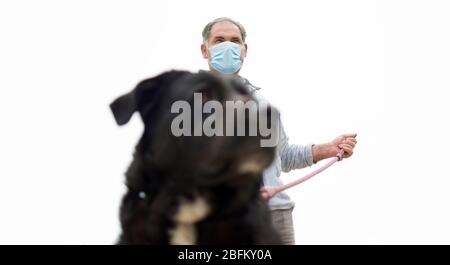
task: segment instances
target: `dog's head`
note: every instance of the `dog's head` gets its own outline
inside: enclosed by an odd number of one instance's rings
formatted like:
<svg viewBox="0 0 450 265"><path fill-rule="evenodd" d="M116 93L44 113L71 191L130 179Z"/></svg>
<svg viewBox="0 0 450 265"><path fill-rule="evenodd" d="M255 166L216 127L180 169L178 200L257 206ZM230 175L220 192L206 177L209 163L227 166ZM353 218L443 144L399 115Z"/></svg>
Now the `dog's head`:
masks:
<svg viewBox="0 0 450 265"><path fill-rule="evenodd" d="M116 121L120 125L126 124L135 112L139 113L145 125L144 133L137 147L136 151L152 169L171 177L173 181L177 181L200 187L225 183L238 185L256 181L255 176L261 176L262 171L272 162L274 154L274 147L261 147L261 141L264 137L256 129L256 135L250 135L250 127L255 125L253 118L264 118L270 122L271 115L279 115L274 108L258 109L258 117L251 117L248 111L242 121L234 111L232 115L226 115L226 102L243 102L256 101L242 82L236 79L223 79L207 72L195 74L183 71L170 71L140 82L135 89L115 100L110 106ZM238 122L245 122L244 136L237 136ZM215 135L205 135L205 127L218 129ZM219 112L217 103L223 107L223 113ZM206 103L212 101L218 102L208 107ZM214 117L219 118L212 122ZM234 136L229 136L232 131Z"/></svg>

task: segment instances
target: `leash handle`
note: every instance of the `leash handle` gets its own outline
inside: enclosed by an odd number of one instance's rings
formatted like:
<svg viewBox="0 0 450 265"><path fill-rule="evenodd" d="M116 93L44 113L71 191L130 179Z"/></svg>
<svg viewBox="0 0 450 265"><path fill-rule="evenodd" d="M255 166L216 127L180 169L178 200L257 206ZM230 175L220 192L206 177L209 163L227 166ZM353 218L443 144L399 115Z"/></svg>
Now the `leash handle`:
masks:
<svg viewBox="0 0 450 265"><path fill-rule="evenodd" d="M337 154L335 157L331 158L331 160L326 164L312 172L303 177L299 179L286 184L275 187L266 187L264 186L260 189L261 195L264 199L264 200L268 201L270 199L278 193L293 187L307 180L320 173L338 161L342 161L343 159L344 151L342 148Z"/></svg>

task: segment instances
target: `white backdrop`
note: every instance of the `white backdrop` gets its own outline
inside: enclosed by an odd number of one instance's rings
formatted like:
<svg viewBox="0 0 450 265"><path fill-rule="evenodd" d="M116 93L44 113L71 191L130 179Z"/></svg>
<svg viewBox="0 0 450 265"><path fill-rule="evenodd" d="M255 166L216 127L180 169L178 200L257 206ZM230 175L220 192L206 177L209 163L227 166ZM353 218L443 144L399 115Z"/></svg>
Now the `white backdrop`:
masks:
<svg viewBox="0 0 450 265"><path fill-rule="evenodd" d="M296 203L294 216L297 244L409 244L450 243L450 194L449 145L450 33L450 5L448 1L175 1L11 1L0 1L0 243L37 244L110 244L116 240L119 231L118 208L124 189L124 173L131 159L132 151L143 127L137 116L126 126L119 128L114 122L107 105L119 95L128 91L140 80L172 68L196 71L208 68L200 53L201 31L205 24L216 17L229 16L243 23L248 32L248 56L241 74L262 88L263 95L281 109L284 123L292 143L321 143L347 132L357 132L359 141L354 157L338 164L311 180L288 192ZM282 175L286 181L302 176L313 169L304 169Z"/></svg>

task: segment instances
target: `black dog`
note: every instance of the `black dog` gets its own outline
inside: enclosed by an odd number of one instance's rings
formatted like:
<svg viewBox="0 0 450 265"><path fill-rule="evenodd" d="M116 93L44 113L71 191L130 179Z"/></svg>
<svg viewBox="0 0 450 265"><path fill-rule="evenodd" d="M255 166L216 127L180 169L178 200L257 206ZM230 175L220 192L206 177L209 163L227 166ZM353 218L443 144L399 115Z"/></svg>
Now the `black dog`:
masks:
<svg viewBox="0 0 450 265"><path fill-rule="evenodd" d="M135 111L139 112L145 126L143 135L136 147L133 161L126 174L126 184L129 189L123 199L120 211L122 232L118 244L280 244L279 238L271 224L269 211L259 192L262 172L273 160L274 148L260 147L261 135L253 136L174 136L171 132L171 123L177 115L170 110L174 101L183 100L192 106L194 93L202 93L203 100L215 100L219 102L237 99L254 100L246 88L239 80L219 78L207 72L194 74L182 71L170 71L139 83L133 91L116 99L110 106L118 125L127 123ZM274 115L274 109L270 109L266 115ZM204 115L203 120L208 117Z"/></svg>

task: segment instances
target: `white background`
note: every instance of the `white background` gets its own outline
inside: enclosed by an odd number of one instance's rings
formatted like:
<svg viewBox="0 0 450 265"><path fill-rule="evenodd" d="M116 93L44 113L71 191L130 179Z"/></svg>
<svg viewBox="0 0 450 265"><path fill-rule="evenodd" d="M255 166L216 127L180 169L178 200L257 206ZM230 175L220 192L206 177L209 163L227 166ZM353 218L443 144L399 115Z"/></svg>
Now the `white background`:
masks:
<svg viewBox="0 0 450 265"><path fill-rule="evenodd" d="M248 56L241 74L262 88L263 95L281 109L286 129L292 143L319 143L329 141L343 132L357 132L359 143L352 158L340 163L289 192L295 203L294 218L297 244L411 244L450 243L450 155L448 116L450 112L448 91L450 87L450 5L447 1L126 1L10 1L0 2L0 243L29 244L112 244L119 233L118 207L124 191L124 173L131 159L132 151L142 130L141 121L136 117L126 126L118 128L107 106L116 97L132 89L138 81L173 68L195 71L208 68L200 53L201 33L204 24L217 17L229 16L243 23L248 32ZM285 181L300 177L312 169L303 169L283 175Z"/></svg>

